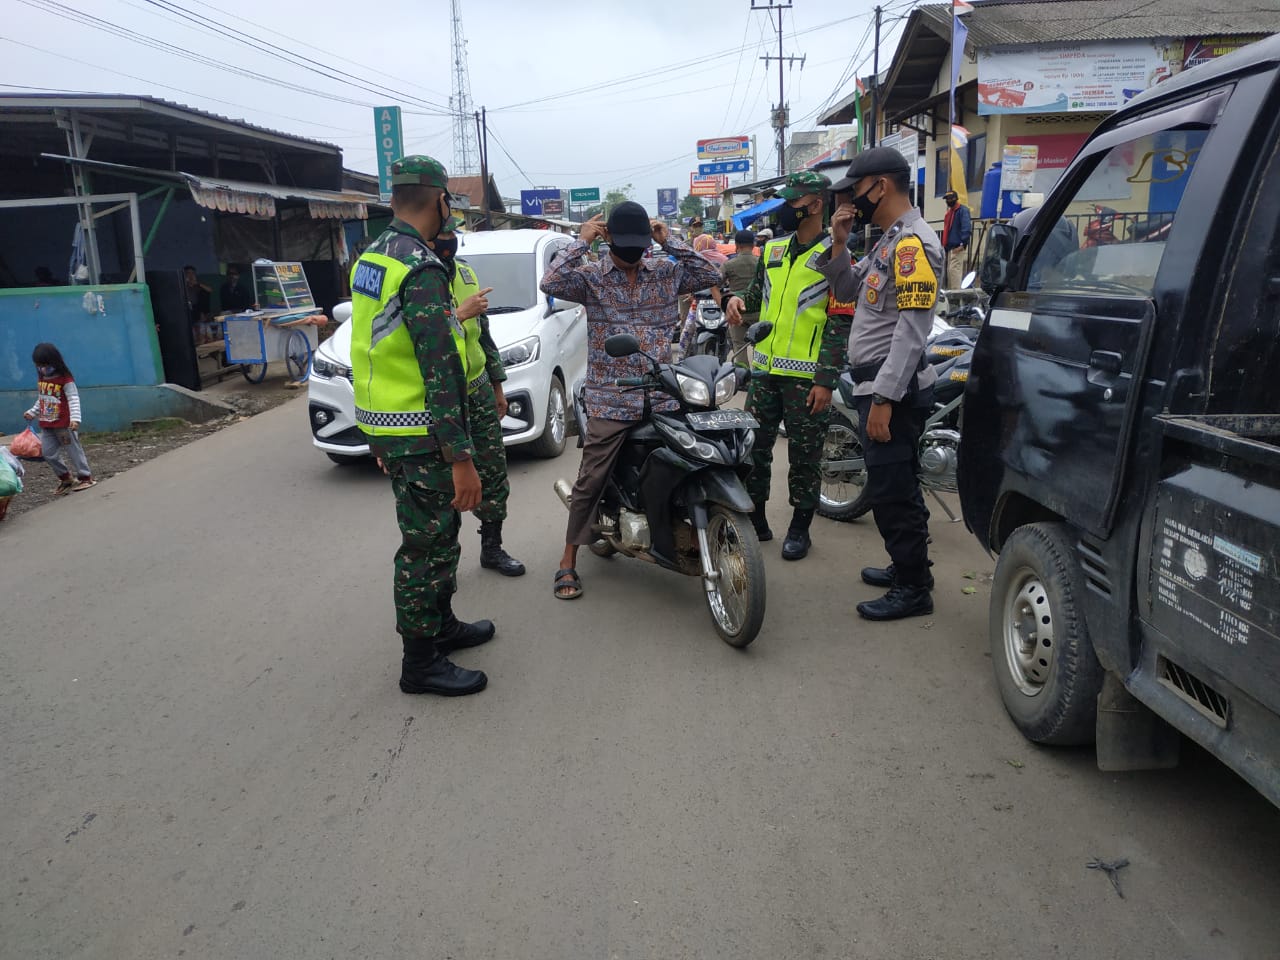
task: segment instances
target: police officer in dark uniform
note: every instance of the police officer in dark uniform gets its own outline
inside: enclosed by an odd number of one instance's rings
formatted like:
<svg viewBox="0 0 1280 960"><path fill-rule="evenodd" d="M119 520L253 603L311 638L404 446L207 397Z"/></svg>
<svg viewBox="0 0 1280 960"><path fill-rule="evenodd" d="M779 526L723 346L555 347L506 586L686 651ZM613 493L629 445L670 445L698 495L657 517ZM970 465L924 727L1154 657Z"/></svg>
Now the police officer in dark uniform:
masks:
<svg viewBox="0 0 1280 960"><path fill-rule="evenodd" d="M833 363L845 351L855 382L855 400L866 466L866 487L873 515L891 561L886 568L868 567L862 571L863 582L888 589L883 598L858 604L859 615L871 620L890 620L933 613L928 553L928 514L918 482L918 443L933 400L934 369L925 361L925 343L932 325L944 255L936 234L910 202L911 170L903 155L892 148L872 148L860 153L832 190L840 204L831 222L832 248L825 269L832 286L820 365ZM856 265L851 264L847 246L849 234L856 223L872 223L883 235Z"/></svg>

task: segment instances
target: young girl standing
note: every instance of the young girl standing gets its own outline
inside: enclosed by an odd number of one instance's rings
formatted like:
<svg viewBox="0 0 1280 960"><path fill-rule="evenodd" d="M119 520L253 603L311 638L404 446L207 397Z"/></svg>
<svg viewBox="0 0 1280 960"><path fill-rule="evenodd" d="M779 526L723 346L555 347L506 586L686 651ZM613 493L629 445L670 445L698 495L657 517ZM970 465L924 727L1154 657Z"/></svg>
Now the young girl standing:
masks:
<svg viewBox="0 0 1280 960"><path fill-rule="evenodd" d="M37 420L41 432L43 457L54 470L60 482L57 493L86 490L95 484L85 453L78 438L81 415L80 399L72 374L59 351L52 343L40 343L34 349L32 357L38 371L38 396L36 404L23 415L28 420ZM77 475L74 480L62 457L65 448Z"/></svg>

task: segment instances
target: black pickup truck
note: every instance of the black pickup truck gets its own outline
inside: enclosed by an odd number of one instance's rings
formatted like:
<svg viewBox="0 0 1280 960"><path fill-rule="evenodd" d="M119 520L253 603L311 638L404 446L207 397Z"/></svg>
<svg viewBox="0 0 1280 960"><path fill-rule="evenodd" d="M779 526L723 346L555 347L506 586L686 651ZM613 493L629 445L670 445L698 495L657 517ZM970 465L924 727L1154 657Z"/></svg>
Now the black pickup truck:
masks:
<svg viewBox="0 0 1280 960"><path fill-rule="evenodd" d="M1096 130L1025 231L999 224L988 235L981 280L995 297L973 357L966 393L958 486L967 526L997 558L990 608L990 642L998 685L1007 711L1026 737L1045 744L1097 743L1099 766L1110 771L1176 764L1181 733L1202 745L1280 806L1280 35L1185 72L1132 100Z"/></svg>

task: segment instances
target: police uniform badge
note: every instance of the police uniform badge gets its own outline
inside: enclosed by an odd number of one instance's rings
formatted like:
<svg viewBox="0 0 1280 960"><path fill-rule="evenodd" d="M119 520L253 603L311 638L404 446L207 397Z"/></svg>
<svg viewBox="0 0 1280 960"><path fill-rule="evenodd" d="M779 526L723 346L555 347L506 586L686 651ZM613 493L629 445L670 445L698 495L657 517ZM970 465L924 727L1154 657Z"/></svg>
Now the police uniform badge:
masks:
<svg viewBox="0 0 1280 960"><path fill-rule="evenodd" d="M868 286L865 297L867 303L874 306L878 301L878 297L879 295L878 290L872 287Z"/></svg>
<svg viewBox="0 0 1280 960"><path fill-rule="evenodd" d="M786 251L786 244L780 244L770 249L767 264L768 267L773 267L781 264Z"/></svg>

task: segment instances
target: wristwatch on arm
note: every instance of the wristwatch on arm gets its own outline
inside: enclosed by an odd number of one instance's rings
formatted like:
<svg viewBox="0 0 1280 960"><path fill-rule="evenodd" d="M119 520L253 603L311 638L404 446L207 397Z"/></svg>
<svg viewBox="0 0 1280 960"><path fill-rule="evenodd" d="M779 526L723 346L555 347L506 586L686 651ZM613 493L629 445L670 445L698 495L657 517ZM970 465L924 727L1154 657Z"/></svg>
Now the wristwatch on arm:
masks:
<svg viewBox="0 0 1280 960"><path fill-rule="evenodd" d="M873 393L872 398L872 403L877 406L891 404L893 401L889 398L883 395L877 393Z"/></svg>

